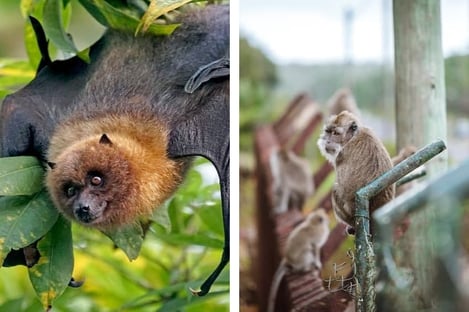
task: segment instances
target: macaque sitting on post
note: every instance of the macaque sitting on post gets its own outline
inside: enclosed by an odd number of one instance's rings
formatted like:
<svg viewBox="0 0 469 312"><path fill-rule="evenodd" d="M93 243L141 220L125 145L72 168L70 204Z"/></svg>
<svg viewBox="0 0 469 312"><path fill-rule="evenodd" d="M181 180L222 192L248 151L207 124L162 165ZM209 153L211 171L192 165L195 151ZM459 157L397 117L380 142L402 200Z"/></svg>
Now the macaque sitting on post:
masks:
<svg viewBox="0 0 469 312"><path fill-rule="evenodd" d="M336 180L333 187L332 196L332 204L336 217L341 221L348 225L347 233L354 234L355 192L375 179L393 167L390 156L382 143L369 128L362 126L357 117L348 111L343 111L338 115L334 115L329 118L317 143L321 152L335 168L336 174ZM393 183L371 199L369 207L370 214L375 210L394 198L395 192L395 187Z"/></svg>

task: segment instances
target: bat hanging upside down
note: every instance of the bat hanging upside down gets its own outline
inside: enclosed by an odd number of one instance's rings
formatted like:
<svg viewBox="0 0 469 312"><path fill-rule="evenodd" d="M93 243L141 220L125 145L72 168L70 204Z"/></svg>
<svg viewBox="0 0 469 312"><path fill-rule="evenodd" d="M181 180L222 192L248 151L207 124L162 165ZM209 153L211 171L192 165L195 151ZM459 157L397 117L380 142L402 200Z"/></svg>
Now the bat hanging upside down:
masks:
<svg viewBox="0 0 469 312"><path fill-rule="evenodd" d="M192 156L201 155L213 162L220 177L225 243L221 262L212 274L202 285L198 295L205 295L229 260L229 7L210 5L204 8L196 9L181 16L180 25L171 35L158 37L149 35L139 36L108 30L102 38L91 47L89 65L76 57L67 60L51 62L45 56L35 79L24 88L6 98L3 104L1 115L2 156L33 155L48 164L46 185L56 207L66 217L83 225L103 229L109 229L131 223L143 216L147 216L171 196L183 180Z"/></svg>

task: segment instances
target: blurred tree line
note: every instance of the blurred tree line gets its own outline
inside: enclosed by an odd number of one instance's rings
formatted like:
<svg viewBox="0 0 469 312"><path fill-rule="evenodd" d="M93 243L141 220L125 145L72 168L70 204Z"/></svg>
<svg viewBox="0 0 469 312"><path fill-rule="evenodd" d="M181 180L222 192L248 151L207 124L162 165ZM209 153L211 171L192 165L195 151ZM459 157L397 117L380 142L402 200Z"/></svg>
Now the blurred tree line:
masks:
<svg viewBox="0 0 469 312"><path fill-rule="evenodd" d="M297 64L277 65L270 60L261 49L255 47L245 38L240 38L240 151L252 151L252 134L257 122L267 123L279 114L292 98L300 92L308 92L315 100L324 105L337 89L345 86L351 89L361 109L383 117L394 118L394 78L393 68L391 64L386 65L373 63L355 64L328 63L322 64ZM445 58L445 71L447 104L449 115L464 114L469 114L469 55L458 55Z"/></svg>
<svg viewBox="0 0 469 312"><path fill-rule="evenodd" d="M458 56L451 56L445 60L446 82L446 94L448 109L450 113L458 114L460 113L469 114L469 55L460 55Z"/></svg>
<svg viewBox="0 0 469 312"><path fill-rule="evenodd" d="M258 48L251 45L247 39L241 37L239 45L240 53L240 80L239 87L240 131L240 149L243 151L252 150L252 133L257 123L268 121L266 114L270 114L272 110L269 100L273 89L276 85L278 81L276 65Z"/></svg>

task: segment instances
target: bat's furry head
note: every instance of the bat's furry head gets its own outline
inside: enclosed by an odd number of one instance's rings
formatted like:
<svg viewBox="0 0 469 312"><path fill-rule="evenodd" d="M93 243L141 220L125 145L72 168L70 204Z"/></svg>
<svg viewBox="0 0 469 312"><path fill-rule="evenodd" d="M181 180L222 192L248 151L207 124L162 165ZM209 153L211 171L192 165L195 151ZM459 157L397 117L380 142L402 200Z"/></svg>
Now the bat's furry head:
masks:
<svg viewBox="0 0 469 312"><path fill-rule="evenodd" d="M114 132L108 134L104 133L89 136L71 143L59 152L51 153L46 182L49 191L56 207L67 217L82 224L102 229L106 229L116 227L133 222L141 216L149 215L157 207L170 197L182 180L181 173L181 164L173 160L167 158L165 140L161 140L161 136L156 138L148 132L146 140ZM61 143L54 139L51 143L51 149L57 148ZM61 130L61 136L66 136L70 129ZM159 145L154 146L155 140L159 141Z"/></svg>

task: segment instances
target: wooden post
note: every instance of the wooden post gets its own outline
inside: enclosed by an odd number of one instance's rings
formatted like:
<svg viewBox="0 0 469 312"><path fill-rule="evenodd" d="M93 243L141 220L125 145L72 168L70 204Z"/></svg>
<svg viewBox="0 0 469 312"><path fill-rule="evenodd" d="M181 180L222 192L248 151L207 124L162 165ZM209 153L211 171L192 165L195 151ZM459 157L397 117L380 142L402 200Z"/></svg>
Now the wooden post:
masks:
<svg viewBox="0 0 469 312"><path fill-rule="evenodd" d="M408 145L423 146L437 139L446 141L446 112L444 74L444 62L442 54L441 37L440 0L393 0L393 7L395 47L396 113L397 145L398 150ZM384 305L404 307L403 310L419 308L430 308L432 303L432 296L434 261L435 257L429 227L434 217L433 209L426 209L412 216L411 225L400 245L397 249L404 253L400 265L411 268L414 280L413 287L406 292L401 292L398 300L389 297ZM447 153L444 152L425 165L429 177L444 173L447 167ZM378 299L378 310L383 303Z"/></svg>
<svg viewBox="0 0 469 312"><path fill-rule="evenodd" d="M397 150L409 145L413 145L418 147L427 145L438 138L446 142L446 110L444 76L444 60L442 54L441 39L440 0L394 0L393 4L395 47L396 103ZM429 176L440 174L447 169L447 153L443 153L427 164Z"/></svg>

